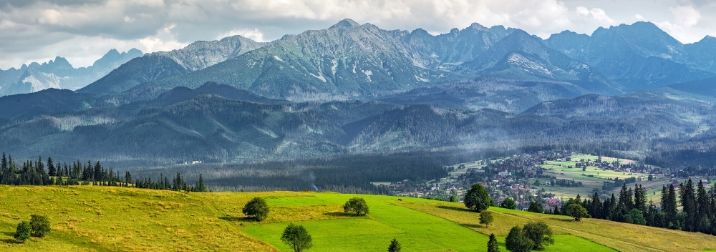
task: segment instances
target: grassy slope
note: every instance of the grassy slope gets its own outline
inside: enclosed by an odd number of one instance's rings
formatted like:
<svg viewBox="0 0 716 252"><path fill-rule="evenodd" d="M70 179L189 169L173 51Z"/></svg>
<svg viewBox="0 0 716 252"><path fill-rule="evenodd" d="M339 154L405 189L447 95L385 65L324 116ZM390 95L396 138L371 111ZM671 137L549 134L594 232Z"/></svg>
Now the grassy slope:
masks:
<svg viewBox="0 0 716 252"><path fill-rule="evenodd" d="M43 250L47 251L128 250L172 251L181 250L258 251L288 250L279 240L283 228L290 222L300 223L307 228L314 238L314 248L310 251L384 251L392 237L400 240L405 251L483 251L490 233L497 234L501 243L510 226L523 224L530 220L545 220L556 232L556 244L548 247L547 251L609 251L615 249L628 251L645 250L652 248L660 250L701 250L716 247L716 237L711 236L596 220L586 220L581 223L575 223L560 217L493 208L496 223L487 229L477 224L477 213L462 210L461 204L418 199L363 195L372 209L368 217L345 216L341 212L341 204L354 195L327 193L275 192L265 193L183 193L122 188L92 187L16 187L0 186L0 250ZM53 223L53 231L50 236L42 239L33 238L24 244L11 243L11 236L18 221L29 217L33 213L46 214ZM265 222L257 223L240 218L241 207L253 196L264 196L271 208L270 216Z"/></svg>

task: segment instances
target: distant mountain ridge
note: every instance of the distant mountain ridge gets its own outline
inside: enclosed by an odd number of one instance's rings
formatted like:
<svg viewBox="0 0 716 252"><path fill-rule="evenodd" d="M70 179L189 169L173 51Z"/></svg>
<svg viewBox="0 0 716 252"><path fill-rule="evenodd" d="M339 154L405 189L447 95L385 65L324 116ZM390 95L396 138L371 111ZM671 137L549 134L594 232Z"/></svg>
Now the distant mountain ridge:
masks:
<svg viewBox="0 0 716 252"><path fill-rule="evenodd" d="M567 31L542 39L520 30L501 26L487 27L475 24L443 34L432 35L421 29L412 31L384 30L372 24L361 24L346 18L326 29L308 31L295 35L288 35L269 43L258 43L242 37L233 37L211 42L197 42L183 49L151 54L170 58L174 62L153 63L153 68L178 70L147 73L140 71L115 75L111 80L100 80L83 91L100 95L116 95L123 92L129 92L123 99L134 94L149 94L153 96L177 86L197 87L206 82L222 83L269 97L296 101L348 99L374 97L462 80L493 78L521 81L552 81L580 87L586 93L613 94L649 89L716 76L716 62L709 57L716 48L716 42L708 37L697 43L684 45L651 23L643 22L597 29L590 36ZM148 76L139 80L123 81L117 78L133 78L137 76ZM97 88L97 86L115 86L115 88Z"/></svg>
<svg viewBox="0 0 716 252"><path fill-rule="evenodd" d="M97 80L122 64L134 58L141 56L142 52L136 49L131 49L126 52L119 52L115 49L112 49L90 66L86 67L74 68L65 58L58 56L53 60L43 63L39 63L33 62L28 65L24 65L19 68L12 68L5 70L0 70L0 96L5 95L17 94L35 92L50 88L75 90L83 87Z"/></svg>
<svg viewBox="0 0 716 252"><path fill-rule="evenodd" d="M111 72L106 76L80 90L80 92L98 95L106 95L117 94L131 89L141 84L181 75L211 66L263 46L264 44L237 35L214 41L201 41L195 42L183 48L167 52L155 52L130 61Z"/></svg>
<svg viewBox="0 0 716 252"><path fill-rule="evenodd" d="M500 26L486 27L476 24L434 36L421 29L412 31L388 30L346 19L327 28L289 35L268 43L260 43L238 36L212 41L201 41L171 52L157 52L134 58L88 86L76 91L52 89L34 93L0 98L0 105L14 107L0 113L0 147L21 155L47 155L128 162L170 164L192 160L223 163L268 161L328 157L351 154L470 149L490 149L513 150L554 148L621 152L641 159L670 152L672 147L684 152L716 153L715 62L710 56L716 51L716 40L710 37L693 44L682 44L653 24L644 22L598 29L591 36L567 31L542 39L521 30ZM59 58L55 71L67 68Z"/></svg>

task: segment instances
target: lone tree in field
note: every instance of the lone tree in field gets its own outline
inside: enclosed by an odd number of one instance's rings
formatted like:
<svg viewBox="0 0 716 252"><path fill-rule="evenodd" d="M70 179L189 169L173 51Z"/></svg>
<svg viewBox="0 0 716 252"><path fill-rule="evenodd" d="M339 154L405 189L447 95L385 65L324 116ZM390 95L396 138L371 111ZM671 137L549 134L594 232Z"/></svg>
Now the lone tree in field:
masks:
<svg viewBox="0 0 716 252"><path fill-rule="evenodd" d="M499 249L498 243L494 234L490 234L489 240L487 246L487 251L490 252L497 252L501 251Z"/></svg>
<svg viewBox="0 0 716 252"><path fill-rule="evenodd" d="M510 231L505 241L506 247L509 251L516 252L529 252L533 246L533 242L528 238L524 234L522 228L518 226L514 226Z"/></svg>
<svg viewBox="0 0 716 252"><path fill-rule="evenodd" d="M399 242L394 238L390 243L389 247L388 248L388 252L400 252L401 250L401 246Z"/></svg>
<svg viewBox="0 0 716 252"><path fill-rule="evenodd" d="M480 224L484 224L486 227L488 226L492 223L494 219L492 213L488 211L484 211L480 212Z"/></svg>
<svg viewBox="0 0 716 252"><path fill-rule="evenodd" d="M503 200L503 201L500 205L500 207L508 209L516 209L517 206L516 205L515 201L511 198L507 198Z"/></svg>
<svg viewBox="0 0 716 252"><path fill-rule="evenodd" d="M532 241L533 249L537 250L541 250L545 248L545 246L555 243L552 237L552 232L550 228L543 222L530 222L524 225L523 230L524 236Z"/></svg>
<svg viewBox="0 0 716 252"><path fill-rule="evenodd" d="M17 226L16 231L13 237L19 242L23 242L29 238L31 234L32 230L32 228L29 222L27 221L21 221Z"/></svg>
<svg viewBox="0 0 716 252"><path fill-rule="evenodd" d="M366 202L363 198L359 198L355 197L350 199L345 203L343 207L345 213L352 213L355 215L360 216L364 216L368 214L369 212L369 208Z"/></svg>
<svg viewBox="0 0 716 252"><path fill-rule="evenodd" d="M312 247L312 237L304 227L300 225L289 224L285 229L281 237L281 240L292 248L294 252L299 252L303 251Z"/></svg>
<svg viewBox="0 0 716 252"><path fill-rule="evenodd" d="M32 230L31 235L35 237L43 237L50 232L50 223L46 216L38 215L31 215L30 225Z"/></svg>
<svg viewBox="0 0 716 252"><path fill-rule="evenodd" d="M590 217L589 213L588 212L584 207L577 203L571 203L573 204L569 204L566 208L566 214L574 218L575 221L581 221L582 218L586 218Z"/></svg>
<svg viewBox="0 0 716 252"><path fill-rule="evenodd" d="M475 211L480 212L487 209L491 204L492 206L492 201L487 190L483 186L479 184L474 184L465 196L464 201L465 206L470 209Z"/></svg>
<svg viewBox="0 0 716 252"><path fill-rule="evenodd" d="M267 216L269 212L269 209L264 199L259 197L255 197L245 205L242 212L246 215L253 218L258 221L264 220Z"/></svg>

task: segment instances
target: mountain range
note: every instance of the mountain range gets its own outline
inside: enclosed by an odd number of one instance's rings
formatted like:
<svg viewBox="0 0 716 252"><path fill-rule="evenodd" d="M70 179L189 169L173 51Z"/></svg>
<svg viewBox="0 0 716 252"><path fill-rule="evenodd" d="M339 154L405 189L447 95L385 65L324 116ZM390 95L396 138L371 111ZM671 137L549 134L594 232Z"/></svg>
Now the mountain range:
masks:
<svg viewBox="0 0 716 252"><path fill-rule="evenodd" d="M102 159L128 164L173 164L194 160L225 163L322 158L349 154L452 150L569 148L616 152L642 159L669 153L716 153L715 109L716 39L709 37L691 45L681 43L648 21L599 29L589 35L565 31L543 40L522 30L500 26L486 27L476 24L435 36L422 29L411 31L389 30L345 19L326 29L307 31L264 43L237 36L214 41L198 41L178 50L145 54L128 60L90 84L75 91L52 89L0 98L0 106L10 108L0 112L0 149L22 156L49 155L60 158Z"/></svg>
<svg viewBox="0 0 716 252"><path fill-rule="evenodd" d="M28 65L23 65L18 68L12 68L4 70L0 70L0 96L7 95L35 92L50 88L76 90L96 81L97 80L131 59L142 56L142 51L135 49L131 49L126 52L122 52L112 49L99 59L94 62L92 66L84 67L74 68L65 58L58 56L53 60L43 63L32 62Z"/></svg>

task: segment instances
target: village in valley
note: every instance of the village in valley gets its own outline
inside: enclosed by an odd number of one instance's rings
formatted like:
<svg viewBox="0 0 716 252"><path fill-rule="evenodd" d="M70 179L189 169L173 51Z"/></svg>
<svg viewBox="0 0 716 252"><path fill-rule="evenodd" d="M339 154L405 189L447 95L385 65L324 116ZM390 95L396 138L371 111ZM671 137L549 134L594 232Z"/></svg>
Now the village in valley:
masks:
<svg viewBox="0 0 716 252"><path fill-rule="evenodd" d="M617 194L623 185L632 186L639 183L647 190L647 195L653 202L658 203L662 186L666 184L677 183L681 179L670 173L664 173L665 169L633 160L586 154L567 152L555 152L541 151L529 154L525 153L497 159L485 159L445 166L448 176L439 179L423 182L405 181L386 183L374 183L374 185L386 188L392 193L396 195L457 201L461 200L471 184L480 183L491 189L490 193L496 204L507 198L513 198L520 209L526 209L532 201L541 202L547 209L553 208L570 198L590 196L595 193L608 198L612 193Z"/></svg>

